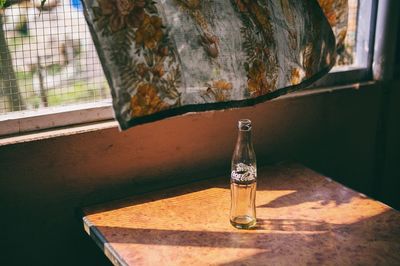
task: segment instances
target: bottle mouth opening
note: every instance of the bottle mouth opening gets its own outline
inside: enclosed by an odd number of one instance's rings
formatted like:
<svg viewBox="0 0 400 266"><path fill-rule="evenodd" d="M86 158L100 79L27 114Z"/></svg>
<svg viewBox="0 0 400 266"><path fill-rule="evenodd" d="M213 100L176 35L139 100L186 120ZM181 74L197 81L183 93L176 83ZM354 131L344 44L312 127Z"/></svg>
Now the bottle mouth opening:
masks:
<svg viewBox="0 0 400 266"><path fill-rule="evenodd" d="M247 131L251 130L252 126L251 124L251 120L247 119L240 119L238 123L238 127L240 131Z"/></svg>

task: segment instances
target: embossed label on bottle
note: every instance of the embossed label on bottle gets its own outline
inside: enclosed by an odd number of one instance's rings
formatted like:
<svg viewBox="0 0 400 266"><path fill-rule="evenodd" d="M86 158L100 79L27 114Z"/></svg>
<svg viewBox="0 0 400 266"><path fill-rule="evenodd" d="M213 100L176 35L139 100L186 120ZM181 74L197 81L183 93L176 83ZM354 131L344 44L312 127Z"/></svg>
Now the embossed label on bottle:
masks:
<svg viewBox="0 0 400 266"><path fill-rule="evenodd" d="M257 174L256 167L251 165L247 165L242 163L239 163L233 167L233 169L231 173L231 179L232 179L239 182L248 182L255 181L256 179Z"/></svg>

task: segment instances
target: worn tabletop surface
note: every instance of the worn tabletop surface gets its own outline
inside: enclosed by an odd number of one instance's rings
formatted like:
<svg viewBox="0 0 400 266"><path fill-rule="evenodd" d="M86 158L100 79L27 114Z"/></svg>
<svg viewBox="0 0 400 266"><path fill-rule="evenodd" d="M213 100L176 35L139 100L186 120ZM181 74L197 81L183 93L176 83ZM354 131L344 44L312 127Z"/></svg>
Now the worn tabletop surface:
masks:
<svg viewBox="0 0 400 266"><path fill-rule="evenodd" d="M239 230L232 227L229 221L230 195L229 186L229 177L219 178L134 197L119 201L87 208L83 219L85 230L103 250L109 259L116 265L306 265L310 264L357 265L400 265L400 214L389 207L352 190L300 165L288 164L260 169L259 173L256 204L258 224L255 230Z"/></svg>

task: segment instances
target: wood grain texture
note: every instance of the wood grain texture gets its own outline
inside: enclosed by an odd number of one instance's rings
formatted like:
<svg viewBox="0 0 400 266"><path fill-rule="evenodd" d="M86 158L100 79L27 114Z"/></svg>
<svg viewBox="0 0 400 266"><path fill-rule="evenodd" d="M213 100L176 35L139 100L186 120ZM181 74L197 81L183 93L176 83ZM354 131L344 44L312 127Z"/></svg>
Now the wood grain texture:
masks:
<svg viewBox="0 0 400 266"><path fill-rule="evenodd" d="M86 208L83 220L85 229L115 265L306 265L310 264L347 265L394 265L400 263L400 213L385 205L347 188L319 174L300 165L285 164L261 169L259 173L257 196L257 216L258 224L255 230L239 230L232 227L229 222L230 193L229 188L229 177L219 178L138 196L107 204Z"/></svg>

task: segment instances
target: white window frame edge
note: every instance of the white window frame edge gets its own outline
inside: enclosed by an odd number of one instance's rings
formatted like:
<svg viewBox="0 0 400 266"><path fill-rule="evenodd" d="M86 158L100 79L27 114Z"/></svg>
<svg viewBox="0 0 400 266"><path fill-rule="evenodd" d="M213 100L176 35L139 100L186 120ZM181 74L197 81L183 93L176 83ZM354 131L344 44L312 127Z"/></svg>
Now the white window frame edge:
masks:
<svg viewBox="0 0 400 266"><path fill-rule="evenodd" d="M374 63L380 58L386 58L394 54L394 46L392 43L393 49L387 49L388 44L385 41L396 29L380 31L379 40L375 35L378 29L386 29L395 18L387 18L388 12L394 12L392 6L397 4L397 1L385 0L380 0L378 5L378 0L361 0L359 3L357 37L361 31L366 38L363 42L356 41L357 48L356 51L360 51L361 47L367 48L369 53L358 54L356 58L362 61L356 63L362 67L350 67L340 70L335 70L319 81L315 83L312 87L319 87L336 86L372 80L372 76L378 80L383 78L376 73L384 73L382 70L389 66L389 60L383 61L381 59L379 64ZM48 129L110 120L114 117L111 103L109 100L104 102L70 105L70 106L47 108L43 110L26 111L20 112L0 118L0 137L7 137L11 135L43 130ZM377 16L379 20L375 24Z"/></svg>
<svg viewBox="0 0 400 266"><path fill-rule="evenodd" d="M80 124L97 122L109 120L113 118L113 113L112 106L109 101L93 103L72 105L59 107L47 108L40 110L16 112L10 115L5 116L2 120L0 117L0 136L4 136L6 137L13 134L28 133L26 132L38 131L51 128L57 128L65 126L71 126Z"/></svg>

